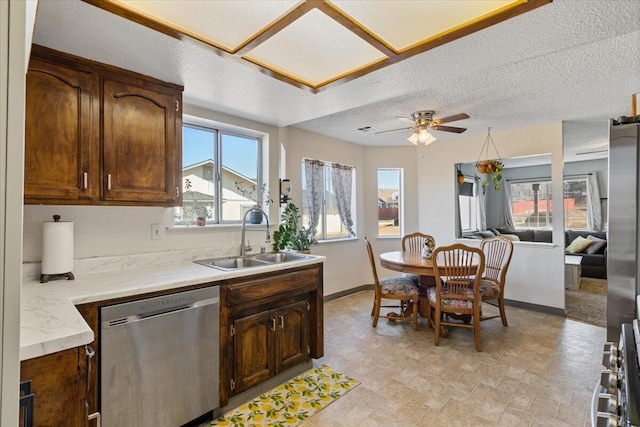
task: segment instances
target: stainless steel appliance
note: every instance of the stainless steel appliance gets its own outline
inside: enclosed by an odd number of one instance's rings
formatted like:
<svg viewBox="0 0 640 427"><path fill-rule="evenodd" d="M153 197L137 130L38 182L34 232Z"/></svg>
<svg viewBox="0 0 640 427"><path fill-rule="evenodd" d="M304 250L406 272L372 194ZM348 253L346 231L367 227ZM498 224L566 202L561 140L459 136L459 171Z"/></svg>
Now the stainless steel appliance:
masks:
<svg viewBox="0 0 640 427"><path fill-rule="evenodd" d="M592 426L597 427L619 426L632 427L640 427L640 361L639 357L640 351L640 331L638 327L638 320L634 320L632 324L624 323L621 328L619 343L610 342L605 344L603 363L606 369L602 372L600 384L596 386L592 400L591 417Z"/></svg>
<svg viewBox="0 0 640 427"><path fill-rule="evenodd" d="M609 218L607 257L608 291L607 300L607 340L613 342L617 341L622 323L630 323L635 317L636 296L640 293L637 280L640 269L638 243L639 224L638 205L640 199L639 172L640 159L639 155L640 131L640 115L631 117L621 117L617 120L610 119L609 179L608 219Z"/></svg>
<svg viewBox="0 0 640 427"><path fill-rule="evenodd" d="M219 406L219 287L215 286L110 306L101 308L100 378L100 403L103 427L135 426L174 427L187 423Z"/></svg>

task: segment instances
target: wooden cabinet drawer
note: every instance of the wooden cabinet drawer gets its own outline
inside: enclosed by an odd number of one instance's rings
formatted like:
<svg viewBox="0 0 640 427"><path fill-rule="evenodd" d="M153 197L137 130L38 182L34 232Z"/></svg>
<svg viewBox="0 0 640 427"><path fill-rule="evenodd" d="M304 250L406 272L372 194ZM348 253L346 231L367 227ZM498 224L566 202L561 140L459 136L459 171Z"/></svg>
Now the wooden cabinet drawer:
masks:
<svg viewBox="0 0 640 427"><path fill-rule="evenodd" d="M230 284L226 289L226 304L230 306L270 297L274 295L285 293L289 295L294 295L298 293L307 293L317 287L320 280L320 272L318 267L284 273L279 272L276 276L272 275L264 277L257 277L243 282Z"/></svg>

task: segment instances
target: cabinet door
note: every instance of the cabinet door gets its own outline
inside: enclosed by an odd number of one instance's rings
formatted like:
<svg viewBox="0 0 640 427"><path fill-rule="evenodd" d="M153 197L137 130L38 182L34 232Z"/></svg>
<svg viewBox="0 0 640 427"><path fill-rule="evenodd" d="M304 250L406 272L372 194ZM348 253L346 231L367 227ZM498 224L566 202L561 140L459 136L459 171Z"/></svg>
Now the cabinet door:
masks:
<svg viewBox="0 0 640 427"><path fill-rule="evenodd" d="M84 413L85 382L82 374L85 369L85 357L84 348L75 348L28 360L21 362L21 370L20 375L21 381L31 380L31 391L34 395L34 426L63 426L67 427L80 426L85 426Z"/></svg>
<svg viewBox="0 0 640 427"><path fill-rule="evenodd" d="M266 311L235 320L234 325L235 334L234 339L234 372L235 388L233 392L236 394L264 381L275 374L275 311Z"/></svg>
<svg viewBox="0 0 640 427"><path fill-rule="evenodd" d="M110 201L153 203L170 206L175 205L179 199L180 190L176 178L177 172L180 172L181 130L176 128L177 124L176 116L180 101L178 93L148 84L144 87L137 86L134 81L123 80L119 81L103 78L103 85L103 199Z"/></svg>
<svg viewBox="0 0 640 427"><path fill-rule="evenodd" d="M277 310L277 320L278 324L276 346L276 371L280 372L305 361L309 358L309 329L308 314L309 306L307 301L302 301L281 308Z"/></svg>
<svg viewBox="0 0 640 427"><path fill-rule="evenodd" d="M24 196L27 203L42 203L46 200L69 202L94 199L97 195L98 175L97 161L98 109L92 94L97 94L97 77L90 72L71 69L32 58L26 79L25 154L24 187Z"/></svg>

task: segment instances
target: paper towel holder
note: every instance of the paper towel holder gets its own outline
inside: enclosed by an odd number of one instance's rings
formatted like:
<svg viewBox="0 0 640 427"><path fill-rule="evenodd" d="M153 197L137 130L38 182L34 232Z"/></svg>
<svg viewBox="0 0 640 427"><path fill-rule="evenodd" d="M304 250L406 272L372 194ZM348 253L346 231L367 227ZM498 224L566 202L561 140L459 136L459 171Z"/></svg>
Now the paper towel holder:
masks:
<svg viewBox="0 0 640 427"><path fill-rule="evenodd" d="M65 272L67 273L53 274L41 274L40 281L40 283L47 283L50 279L67 278L67 280L74 280L74 276L72 272ZM59 222L61 217L59 216L61 215L55 215L53 216L54 222Z"/></svg>

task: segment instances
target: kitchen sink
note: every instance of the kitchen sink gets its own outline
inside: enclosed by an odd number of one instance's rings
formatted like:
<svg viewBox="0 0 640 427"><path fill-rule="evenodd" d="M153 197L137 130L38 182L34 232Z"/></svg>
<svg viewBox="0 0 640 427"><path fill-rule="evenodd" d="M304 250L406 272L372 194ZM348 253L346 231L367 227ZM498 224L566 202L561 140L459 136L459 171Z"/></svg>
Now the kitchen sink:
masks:
<svg viewBox="0 0 640 427"><path fill-rule="evenodd" d="M226 258L222 258L202 260L193 261L199 264L210 267L217 268L224 270L232 270L269 265L269 263L267 262L251 258L252 257L228 257Z"/></svg>
<svg viewBox="0 0 640 427"><path fill-rule="evenodd" d="M287 252L275 252L271 253L267 253L263 254L253 255L253 258L257 260L266 261L272 263L279 263L299 260L311 258L311 256L297 253Z"/></svg>
<svg viewBox="0 0 640 427"><path fill-rule="evenodd" d="M263 266L282 263L311 258L311 256L297 253L285 252L275 252L273 253L269 253L244 256L217 258L213 259L197 260L194 262L202 265L227 271Z"/></svg>

